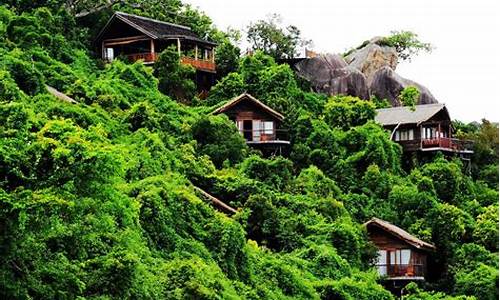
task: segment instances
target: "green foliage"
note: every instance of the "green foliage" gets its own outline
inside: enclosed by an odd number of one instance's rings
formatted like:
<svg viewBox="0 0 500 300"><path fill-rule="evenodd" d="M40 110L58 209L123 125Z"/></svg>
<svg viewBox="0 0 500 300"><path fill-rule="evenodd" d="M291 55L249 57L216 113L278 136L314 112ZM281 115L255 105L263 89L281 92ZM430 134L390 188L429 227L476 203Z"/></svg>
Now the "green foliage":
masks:
<svg viewBox="0 0 500 300"><path fill-rule="evenodd" d="M298 54L299 47L307 46L311 44L311 41L305 40L301 37L301 33L299 29L293 25L289 25L284 28L281 24L281 17L276 14L272 14L265 20L260 20L254 23L250 23L247 28L247 41L250 43L253 50L260 50L276 59L283 58L292 58L297 56Z"/></svg>
<svg viewBox="0 0 500 300"><path fill-rule="evenodd" d="M419 102L420 95L420 91L416 87L412 86L408 86L403 89L398 97L399 100L403 106L409 106L412 111L415 111L415 107Z"/></svg>
<svg viewBox="0 0 500 300"><path fill-rule="evenodd" d="M171 46L162 52L155 63L154 67L155 71L155 75L158 79L158 89L163 93L181 102L188 102L188 100L192 99L196 92L196 87L193 81L193 77L195 73L195 69L188 65L181 64L179 55L175 47Z"/></svg>
<svg viewBox="0 0 500 300"><path fill-rule="evenodd" d="M432 49L432 45L428 43L422 42L418 39L418 35L410 31L392 31L390 36L385 37L378 41L378 44L384 46L394 47L398 53L398 57L403 60L411 60L412 57L416 55L421 51L430 52Z"/></svg>
<svg viewBox="0 0 500 300"><path fill-rule="evenodd" d="M199 151L200 154L208 155L214 163L217 166L221 167L224 161L227 160L233 164L239 162L245 157L248 150L245 140L239 133L237 129L231 121L222 115L216 116L204 116L194 123L191 129L193 137L198 143Z"/></svg>
<svg viewBox="0 0 500 300"><path fill-rule="evenodd" d="M429 177L433 180L433 184L435 188L437 194L440 199L447 202L453 202L456 198L462 178L462 174L459 166L453 162L448 162L443 158L439 158L432 163L427 164L423 167L422 172L424 175Z"/></svg>
<svg viewBox="0 0 500 300"><path fill-rule="evenodd" d="M498 229L499 225L498 214L498 205L492 205L485 208L485 212L479 215L478 215L473 233L474 240L480 245L482 245L489 250L494 252L498 252L498 246L499 236Z"/></svg>
<svg viewBox="0 0 500 300"><path fill-rule="evenodd" d="M376 113L375 111L375 107L371 102L359 99L359 98L348 96L333 96L325 105L325 111L324 116L326 123L332 127L337 127L346 130L352 127L364 124L368 121L374 119Z"/></svg>
<svg viewBox="0 0 500 300"><path fill-rule="evenodd" d="M419 288L416 283L409 283L404 289L404 294L402 299L409 300L475 300L475 297L461 296L449 296L444 293L440 292L430 292L424 291Z"/></svg>
<svg viewBox="0 0 500 300"><path fill-rule="evenodd" d="M217 41L227 76L213 88L207 102L197 107L183 106L160 92L157 87L168 89L185 84L189 90L189 71L179 69L178 56L163 53L158 73L140 63L129 64L118 60L104 66L89 56L83 45L109 15L105 10L77 23L71 15L106 3L99 1L81 1L73 7L60 8L66 1L7 1L15 10L0 5L0 215L0 298L4 299L296 299L394 299L378 282L374 270L368 270L376 254L360 224L374 216L381 217L438 246L432 256L435 293L408 287L408 299L473 299L439 292L472 295L480 299L497 299L498 259L498 144L497 123L457 125L458 132L477 141L472 177L461 171L461 163L440 158L412 170L409 175L400 170L401 147L389 140L389 134L372 121L377 102L342 96L331 98L309 92L288 66L277 64L273 58L259 51L238 61L234 32L220 33L206 15L176 0L116 3L113 8L190 26L198 33ZM234 125L226 117L206 115L212 108L246 90L286 115L284 127L290 131L291 156L265 158L256 151L250 151ZM195 193L194 184L239 210L234 216L224 215ZM47 93L45 83L74 98L78 104L67 103ZM171 91L175 99L191 103L193 94L180 97Z"/></svg>

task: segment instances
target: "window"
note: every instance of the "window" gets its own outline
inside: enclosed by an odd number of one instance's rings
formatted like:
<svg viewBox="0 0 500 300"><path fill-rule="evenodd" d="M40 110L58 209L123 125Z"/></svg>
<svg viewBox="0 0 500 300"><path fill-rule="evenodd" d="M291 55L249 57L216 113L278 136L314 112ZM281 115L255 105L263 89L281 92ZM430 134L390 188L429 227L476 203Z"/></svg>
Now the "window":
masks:
<svg viewBox="0 0 500 300"><path fill-rule="evenodd" d="M104 59L111 61L114 59L114 49L112 48L104 48Z"/></svg>
<svg viewBox="0 0 500 300"><path fill-rule="evenodd" d="M261 129L262 122L259 120L253 120L253 125L252 129L253 135L253 141L260 141L261 132L262 128Z"/></svg>
<svg viewBox="0 0 500 300"><path fill-rule="evenodd" d="M377 268L379 275L387 275L387 251L385 250L378 250Z"/></svg>
<svg viewBox="0 0 500 300"><path fill-rule="evenodd" d="M264 134L270 135L274 133L274 122L272 121L263 121L263 126Z"/></svg>
<svg viewBox="0 0 500 300"><path fill-rule="evenodd" d="M395 132L395 141L402 141L413 140L414 138L414 129L400 129Z"/></svg>

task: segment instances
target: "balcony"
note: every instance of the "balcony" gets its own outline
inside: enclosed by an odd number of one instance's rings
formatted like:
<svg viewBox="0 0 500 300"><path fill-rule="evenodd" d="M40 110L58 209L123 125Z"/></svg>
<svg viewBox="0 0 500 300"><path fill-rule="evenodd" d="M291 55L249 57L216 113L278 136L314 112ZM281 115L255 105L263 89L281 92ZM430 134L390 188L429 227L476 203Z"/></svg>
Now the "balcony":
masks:
<svg viewBox="0 0 500 300"><path fill-rule="evenodd" d="M254 144L286 144L286 145L290 144L287 130L279 129L270 130L262 129L260 130L240 130L240 132L243 136L249 145Z"/></svg>
<svg viewBox="0 0 500 300"><path fill-rule="evenodd" d="M196 69L201 71L210 72L214 73L216 70L216 65L212 60L198 59L192 58L187 56L183 56L182 58L181 56L181 61L183 64L187 64L192 66Z"/></svg>
<svg viewBox="0 0 500 300"><path fill-rule="evenodd" d="M387 279L413 279L411 280L420 279L424 280L425 270L425 265L421 264L403 264L399 265L391 264L378 264L376 265L379 275L387 277Z"/></svg>
<svg viewBox="0 0 500 300"><path fill-rule="evenodd" d="M454 152L467 153L473 153L473 142L469 140L463 140L454 138L450 138L438 137L439 138L427 139L421 139L421 149L424 151L435 150L439 149L446 150Z"/></svg>
<svg viewBox="0 0 500 300"><path fill-rule="evenodd" d="M216 72L216 64L212 60L198 59L192 58L184 55L181 59L181 63L192 66L196 69L202 71L208 72L212 72L212 73ZM127 59L131 62L136 62L134 61L142 60L144 63L149 64L154 63L157 59L160 53L152 52L145 53L137 53L126 55Z"/></svg>

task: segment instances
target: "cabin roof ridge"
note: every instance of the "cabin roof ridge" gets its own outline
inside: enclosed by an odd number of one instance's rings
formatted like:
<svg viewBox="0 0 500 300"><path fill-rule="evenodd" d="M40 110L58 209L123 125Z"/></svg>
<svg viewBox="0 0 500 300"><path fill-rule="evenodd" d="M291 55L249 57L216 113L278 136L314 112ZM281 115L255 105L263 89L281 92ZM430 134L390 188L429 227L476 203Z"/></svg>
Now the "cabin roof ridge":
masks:
<svg viewBox="0 0 500 300"><path fill-rule="evenodd" d="M436 248L434 245L421 240L403 229L393 224L378 218L374 217L362 225L366 227L369 225L374 225L389 233L398 238L404 241L418 249L425 250L435 250Z"/></svg>
<svg viewBox="0 0 500 300"><path fill-rule="evenodd" d="M245 98L249 99L277 118L281 121L285 118L282 114L273 109L262 102L247 92L243 92L243 93L233 98L226 103L220 107L214 110L212 113L213 114L221 113L232 107L240 102Z"/></svg>
<svg viewBox="0 0 500 300"><path fill-rule="evenodd" d="M433 103L431 104L423 104L417 105L413 108L406 106L400 106L387 108L377 109L376 112L375 121L385 126L387 125L408 124L415 124L419 125L423 122L427 121L439 112L444 110L449 119L449 113L445 104L446 103Z"/></svg>
<svg viewBox="0 0 500 300"><path fill-rule="evenodd" d="M163 24L180 28L185 29L192 31L191 27L183 25L173 23L159 20L151 18L133 14L123 12L119 11L117 11L113 14L119 15L123 15L138 18L144 20Z"/></svg>

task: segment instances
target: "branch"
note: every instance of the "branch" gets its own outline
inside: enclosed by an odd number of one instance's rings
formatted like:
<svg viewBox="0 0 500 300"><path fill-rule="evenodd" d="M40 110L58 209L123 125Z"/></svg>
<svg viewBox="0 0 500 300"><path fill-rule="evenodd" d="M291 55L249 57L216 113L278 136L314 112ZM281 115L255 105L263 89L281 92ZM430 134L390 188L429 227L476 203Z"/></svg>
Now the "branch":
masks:
<svg viewBox="0 0 500 300"><path fill-rule="evenodd" d="M106 3L87 10L84 10L80 12L75 14L75 18L79 18L84 17L89 15L103 10L109 8L114 5L121 2L121 3L125 2L122 0L106 0Z"/></svg>

